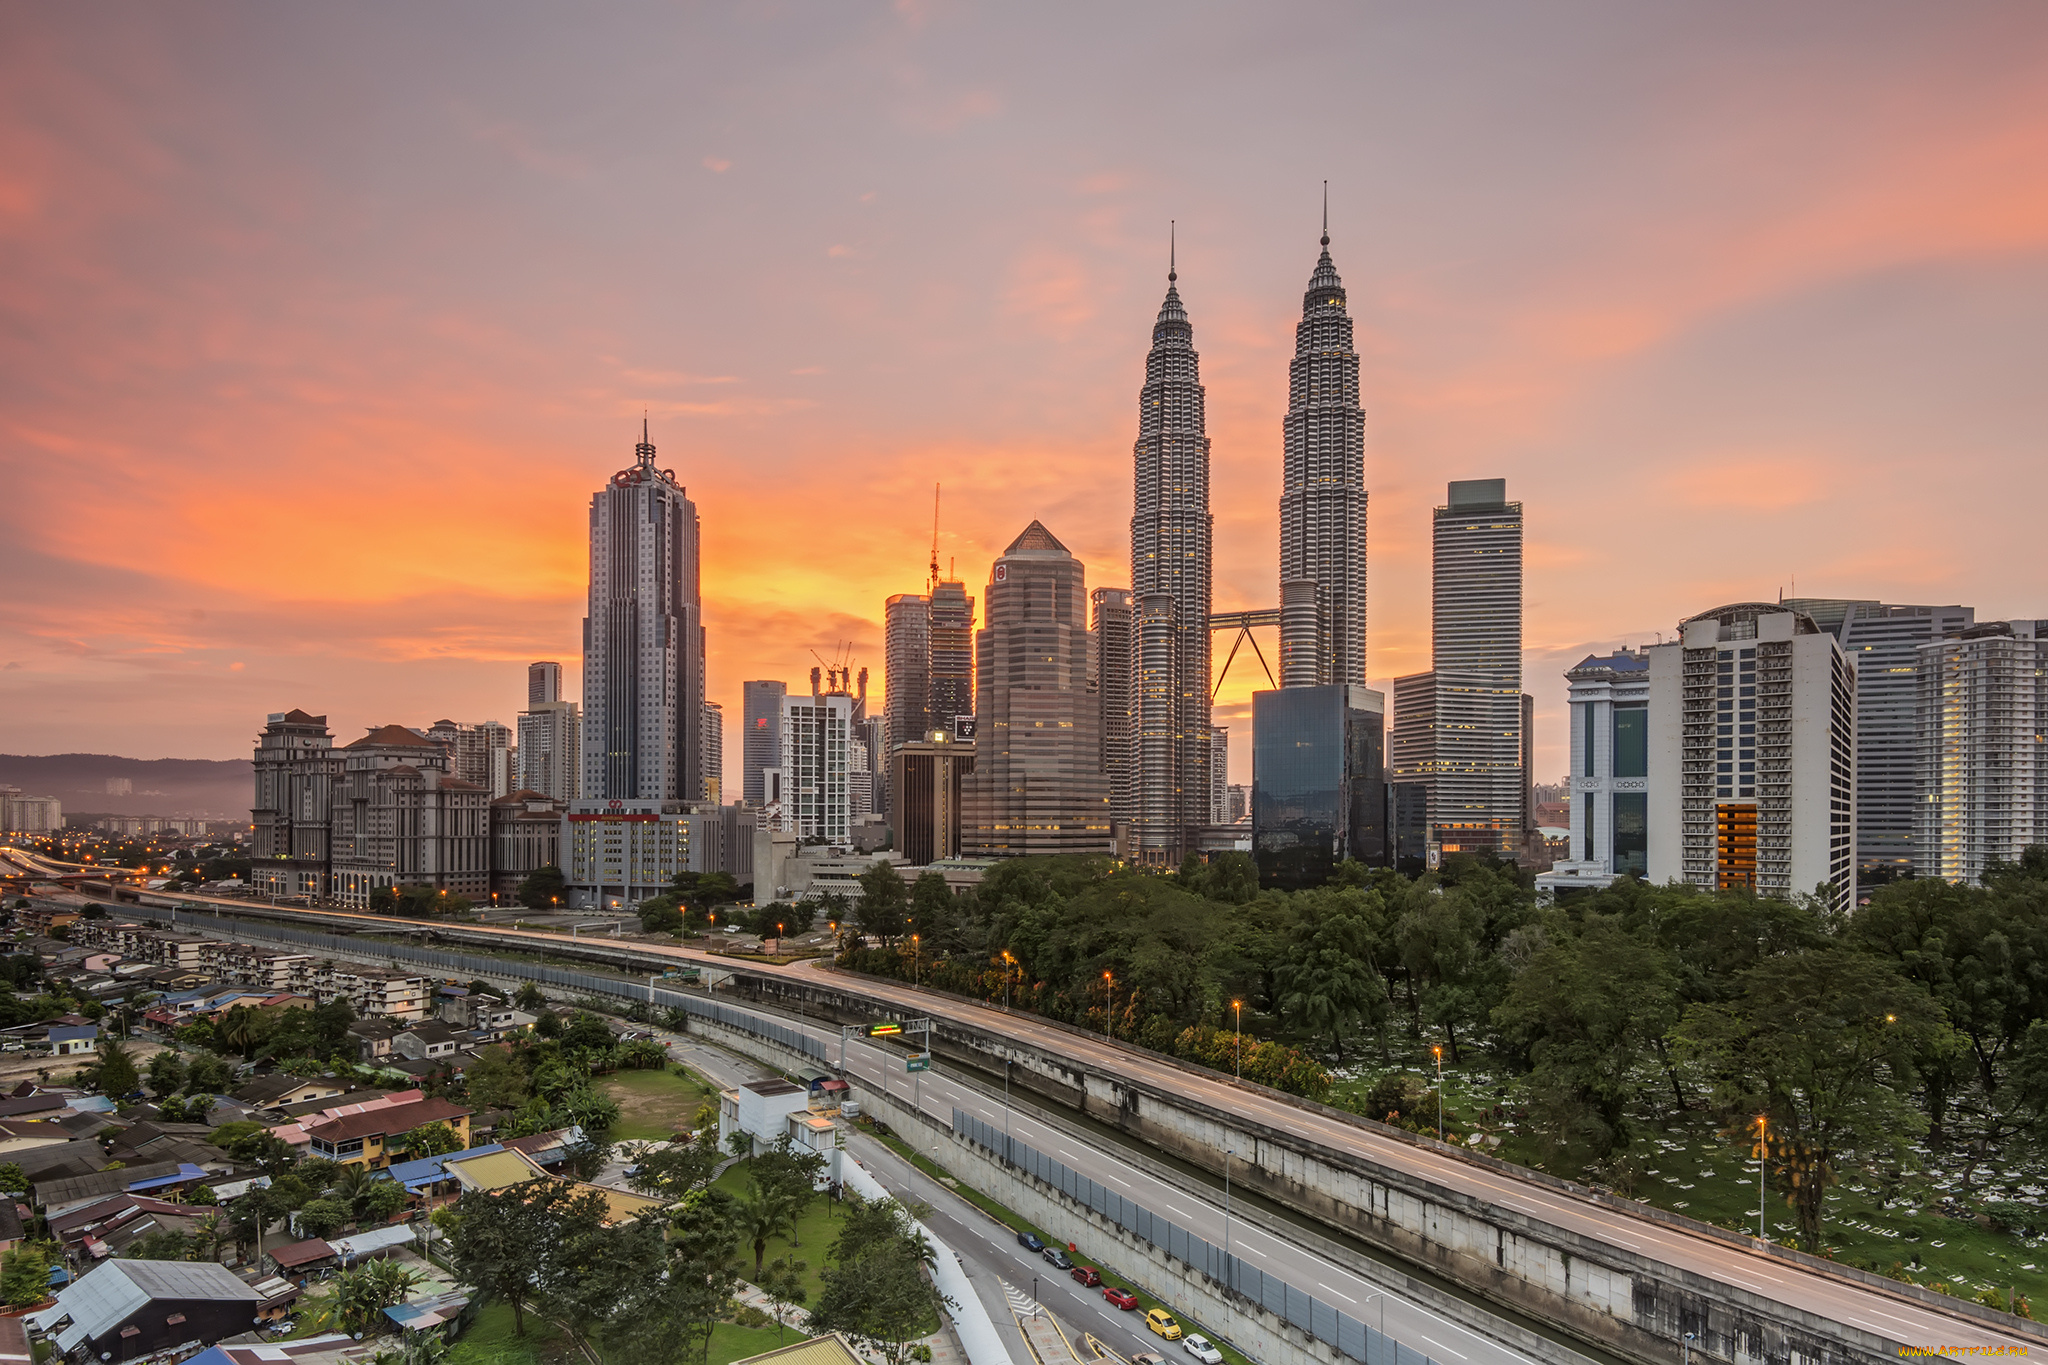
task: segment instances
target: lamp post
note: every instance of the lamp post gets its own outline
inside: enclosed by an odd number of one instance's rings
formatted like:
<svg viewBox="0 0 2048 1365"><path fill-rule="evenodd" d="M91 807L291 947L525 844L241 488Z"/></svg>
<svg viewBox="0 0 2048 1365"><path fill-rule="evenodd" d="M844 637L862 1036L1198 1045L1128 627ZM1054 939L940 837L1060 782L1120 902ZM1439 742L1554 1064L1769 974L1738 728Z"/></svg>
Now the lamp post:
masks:
<svg viewBox="0 0 2048 1365"><path fill-rule="evenodd" d="M914 966L914 987L921 987L921 939L919 935L914 933L912 936L913 940Z"/></svg>
<svg viewBox="0 0 2048 1365"><path fill-rule="evenodd" d="M777 940L777 950L778 955L782 945L785 929L784 922L778 922L777 927L778 931Z"/></svg>
<svg viewBox="0 0 2048 1365"><path fill-rule="evenodd" d="M1697 1334L1693 1332L1685 1332L1682 1339L1682 1365L1689 1365L1689 1356L1691 1343L1695 1340Z"/></svg>
<svg viewBox="0 0 2048 1365"><path fill-rule="evenodd" d="M1765 1176L1767 1156L1767 1116L1760 1114L1756 1120L1758 1139L1757 1150L1759 1166L1759 1240L1768 1240L1765 1201Z"/></svg>
<svg viewBox="0 0 2048 1365"><path fill-rule="evenodd" d="M1232 1000L1232 1004L1236 1014L1236 1077L1241 1081L1242 1071L1241 1015L1242 1007L1242 1000Z"/></svg>
<svg viewBox="0 0 2048 1365"><path fill-rule="evenodd" d="M1442 1073L1443 1050L1441 1046L1435 1046L1432 1050L1435 1057L1438 1078L1437 1095L1438 1121L1438 1139L1441 1144L1444 1134L1443 1116Z"/></svg>
<svg viewBox="0 0 2048 1365"><path fill-rule="evenodd" d="M1113 1037L1113 974L1106 969L1103 974L1105 981L1105 1037Z"/></svg>
<svg viewBox="0 0 2048 1365"><path fill-rule="evenodd" d="M1379 1332L1384 1340L1384 1325L1385 1303L1387 1296L1386 1291L1377 1291L1367 1296L1365 1302L1369 1303L1376 1299L1380 1301L1379 1316Z"/></svg>
<svg viewBox="0 0 2048 1365"><path fill-rule="evenodd" d="M1003 954L1004 968L1004 1009L1009 1009L1011 1001L1011 975L1015 962L1013 955L1006 950Z"/></svg>

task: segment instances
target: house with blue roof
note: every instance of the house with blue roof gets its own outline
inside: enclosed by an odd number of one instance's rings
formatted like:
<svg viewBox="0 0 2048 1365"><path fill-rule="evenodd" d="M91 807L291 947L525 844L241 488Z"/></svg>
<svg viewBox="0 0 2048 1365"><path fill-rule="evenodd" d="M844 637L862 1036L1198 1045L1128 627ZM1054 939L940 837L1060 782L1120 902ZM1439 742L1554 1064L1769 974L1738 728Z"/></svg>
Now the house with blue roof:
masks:
<svg viewBox="0 0 2048 1365"><path fill-rule="evenodd" d="M99 1033L98 1026L93 1024L79 1025L52 1025L47 1032L47 1039L53 1055L66 1056L96 1054Z"/></svg>
<svg viewBox="0 0 2048 1365"><path fill-rule="evenodd" d="M393 1164L377 1173L378 1177L392 1179L405 1188L408 1194L426 1200L457 1193L457 1178L445 1168L447 1163L506 1150L501 1144L492 1143L459 1151Z"/></svg>

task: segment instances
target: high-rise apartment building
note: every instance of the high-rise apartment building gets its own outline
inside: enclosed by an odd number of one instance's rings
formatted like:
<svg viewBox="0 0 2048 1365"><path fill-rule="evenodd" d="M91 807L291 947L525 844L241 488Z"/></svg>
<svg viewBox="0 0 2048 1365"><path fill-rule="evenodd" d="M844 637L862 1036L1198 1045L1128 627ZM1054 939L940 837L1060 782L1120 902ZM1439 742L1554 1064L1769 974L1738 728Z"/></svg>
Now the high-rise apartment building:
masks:
<svg viewBox="0 0 2048 1365"><path fill-rule="evenodd" d="M341 756L333 748L327 718L296 710L270 714L254 755L254 798L251 811L251 882L262 894L277 896L325 896L330 885L333 793L341 770Z"/></svg>
<svg viewBox="0 0 2048 1365"><path fill-rule="evenodd" d="M1295 659L1283 643L1283 663L1291 680L1297 667L1313 674L1308 682L1364 685L1366 678L1367 613L1367 496L1364 477L1365 417L1360 403L1359 364L1344 288L1331 260L1326 222L1321 252L1305 294L1289 376L1289 409L1283 420L1284 449L1279 572L1283 609L1289 605L1285 589L1298 581L1315 583L1315 643L1312 659Z"/></svg>
<svg viewBox="0 0 2048 1365"><path fill-rule="evenodd" d="M766 770L779 768L782 761L781 725L783 701L787 694L786 683L776 680L743 681L743 721L742 760L744 765L742 795L747 804L758 809L766 804L763 774Z"/></svg>
<svg viewBox="0 0 2048 1365"><path fill-rule="evenodd" d="M1507 501L1504 479L1452 481L1446 505L1435 510L1433 532L1433 642L1435 765L1430 817L1433 838L1443 852L1490 852L1510 860L1521 855L1526 821L1522 685L1522 505Z"/></svg>
<svg viewBox="0 0 2048 1365"><path fill-rule="evenodd" d="M341 766L332 794L332 881L327 893L347 907L366 909L373 891L418 884L480 901L489 893L492 854L490 793L481 785L455 775L447 745L396 724L379 727L334 754Z"/></svg>
<svg viewBox="0 0 2048 1365"><path fill-rule="evenodd" d="M1965 606L1901 605L1868 600L1792 599L1782 605L1809 614L1818 626L1835 635L1857 675L1855 834L1859 877L1908 876L1919 863L1915 825L1925 803L1919 781L1920 742L1916 719L1919 696L1916 682L1921 648L1963 631L1974 623L1974 609Z"/></svg>
<svg viewBox="0 0 2048 1365"><path fill-rule="evenodd" d="M968 856L994 857L1110 851L1109 781L1101 771L1098 699L1089 687L1088 601L1082 564L1036 520L996 560L985 595L985 626L977 633L976 766L966 785L962 848Z"/></svg>
<svg viewBox="0 0 2048 1365"><path fill-rule="evenodd" d="M1774 603L1741 603L1715 609L1680 623L1678 641L1648 647L1647 868L1653 884L1675 879L1706 890L1749 889L1768 897L1821 893L1828 907L1843 911L1854 904L1856 884L1852 812L1857 678L1835 636L1821 630L1808 615Z"/></svg>
<svg viewBox="0 0 2048 1365"><path fill-rule="evenodd" d="M1091 593L1093 674L1098 700L1101 767L1109 782L1111 821L1128 825L1132 809L1132 705L1133 619L1132 594L1125 588L1098 588Z"/></svg>
<svg viewBox="0 0 2048 1365"><path fill-rule="evenodd" d="M933 725L931 706L931 598L922 594L896 594L885 600L884 640L885 702L888 742L892 746L927 737Z"/></svg>
<svg viewBox="0 0 2048 1365"><path fill-rule="evenodd" d="M583 788L586 798L699 801L704 795L700 726L705 692L704 633L699 585L699 522L696 508L671 470L658 468L644 426L634 465L617 473L590 501L588 613L584 621Z"/></svg>
<svg viewBox="0 0 2048 1365"><path fill-rule="evenodd" d="M529 709L518 717L518 787L563 802L579 798L582 763L580 709L576 703L556 699L529 703Z"/></svg>
<svg viewBox="0 0 2048 1365"><path fill-rule="evenodd" d="M529 664L528 673L528 708L561 701L561 666L559 662L541 661Z"/></svg>
<svg viewBox="0 0 2048 1365"><path fill-rule="evenodd" d="M707 700L702 703L703 708L701 726L702 764L704 790L703 799L712 804L721 804L723 799L724 740L722 703Z"/></svg>
<svg viewBox="0 0 2048 1365"><path fill-rule="evenodd" d="M929 600L927 699L930 729L952 731L956 716L972 714L974 703L973 647L975 605L961 581L942 580L934 585Z"/></svg>
<svg viewBox="0 0 2048 1365"><path fill-rule="evenodd" d="M843 691L784 697L782 721L782 826L801 840L843 846L848 842L852 812L849 789L849 750L853 736L854 699Z"/></svg>
<svg viewBox="0 0 2048 1365"><path fill-rule="evenodd" d="M1410 873L1428 866L1432 836L1431 802L1435 782L1437 746L1436 719L1436 681L1434 673L1424 672L1394 679L1394 718L1389 739L1388 770L1390 789L1391 858L1394 866Z"/></svg>
<svg viewBox="0 0 2048 1365"><path fill-rule="evenodd" d="M1132 840L1134 857L1147 864L1172 867L1195 845L1191 830L1210 823L1210 613L1212 597L1213 518L1209 509L1210 442L1206 435L1205 398L1189 320L1177 290L1177 271L1170 265L1169 286L1154 326L1140 398L1139 433L1134 446L1134 513L1131 524L1131 590L1135 607Z"/></svg>
<svg viewBox="0 0 2048 1365"><path fill-rule="evenodd" d="M1976 884L1994 861L2017 861L2027 845L2048 844L2048 656L2048 619L1971 624L1946 638L1918 646L1915 677L1918 697L1918 788L1921 794L1914 834L1915 875Z"/></svg>
<svg viewBox="0 0 2048 1365"><path fill-rule="evenodd" d="M54 797L30 795L13 788L0 790L0 832L19 833L51 833L65 828L60 799Z"/></svg>

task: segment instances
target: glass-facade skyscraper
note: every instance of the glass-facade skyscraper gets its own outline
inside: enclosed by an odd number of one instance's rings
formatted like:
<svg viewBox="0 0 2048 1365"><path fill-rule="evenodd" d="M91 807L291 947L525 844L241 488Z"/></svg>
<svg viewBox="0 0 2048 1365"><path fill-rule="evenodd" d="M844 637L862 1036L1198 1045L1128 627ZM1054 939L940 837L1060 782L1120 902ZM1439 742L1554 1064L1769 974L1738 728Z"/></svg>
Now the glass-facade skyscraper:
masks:
<svg viewBox="0 0 2048 1365"><path fill-rule="evenodd" d="M1433 604L1434 748L1430 803L1432 838L1444 852L1490 852L1511 860L1521 852L1527 818L1524 761L1525 731L1522 681L1523 527L1521 504L1506 499L1505 479L1451 481L1446 505L1435 509L1433 531Z"/></svg>
<svg viewBox="0 0 2048 1365"><path fill-rule="evenodd" d="M1264 887L1296 888L1322 885L1339 862L1353 858L1370 866L1383 865L1387 856L1387 789L1385 765L1385 701L1382 693L1353 683L1265 690L1253 694L1253 853Z"/></svg>

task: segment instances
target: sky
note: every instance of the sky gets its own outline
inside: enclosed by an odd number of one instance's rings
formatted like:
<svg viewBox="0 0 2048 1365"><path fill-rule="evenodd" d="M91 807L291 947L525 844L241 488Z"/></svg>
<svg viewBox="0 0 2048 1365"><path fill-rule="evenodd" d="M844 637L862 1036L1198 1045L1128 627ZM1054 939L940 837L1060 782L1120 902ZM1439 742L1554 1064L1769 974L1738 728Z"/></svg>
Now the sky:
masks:
<svg viewBox="0 0 2048 1365"><path fill-rule="evenodd" d="M740 685L850 654L880 690L882 600L923 585L940 483L939 555L980 596L992 557L1035 517L1086 561L1089 586L1126 585L1137 398L1172 222L1208 398L1218 610L1273 605L1286 370L1329 182L1331 248L1356 317L1368 435L1370 674L1375 683L1429 667L1429 516L1452 478L1505 477L1527 520L1525 686L1538 697L1538 780L1565 767L1564 668L1722 603L1796 594L1975 605L1981 619L2048 615L2039 508L2048 500L2048 13L2035 4L1121 4L493 4L116 4L0 7L0 752L240 758L270 711L328 714L340 743L382 723L514 719L530 659L578 660L589 496L631 459L642 421L701 509L710 691L727 709L729 787L736 784ZM1252 660L1223 684L1234 780L1246 780Z"/></svg>

